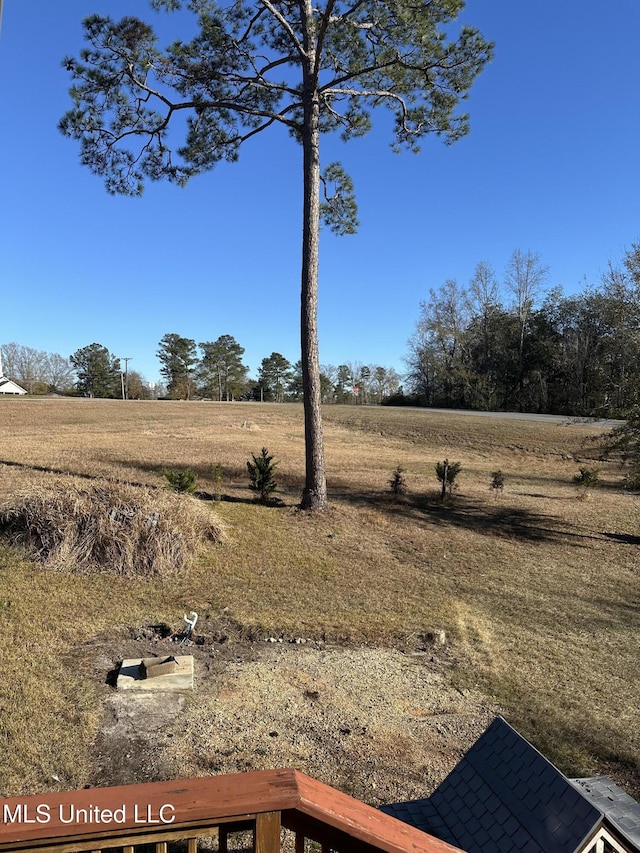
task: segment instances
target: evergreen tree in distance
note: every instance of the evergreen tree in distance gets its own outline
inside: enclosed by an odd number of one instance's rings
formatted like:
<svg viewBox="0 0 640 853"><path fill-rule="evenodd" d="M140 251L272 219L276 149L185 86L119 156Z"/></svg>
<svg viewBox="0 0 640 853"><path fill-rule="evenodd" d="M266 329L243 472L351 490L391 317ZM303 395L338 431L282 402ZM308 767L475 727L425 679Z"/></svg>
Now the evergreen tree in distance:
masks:
<svg viewBox="0 0 640 853"><path fill-rule="evenodd" d="M160 373L167 382L168 396L173 399L183 399L190 400L193 394L195 369L197 363L196 346L194 340L185 338L175 333L167 333L161 339L157 355L162 365Z"/></svg>
<svg viewBox="0 0 640 853"><path fill-rule="evenodd" d="M74 105L60 121L61 132L81 142L81 162L105 179L108 192L140 195L145 179L165 179L181 184L223 160L236 161L241 144L273 125L283 125L302 146L303 198L301 317L301 347L304 394L306 475L301 504L305 509L323 509L327 503L321 412L321 394L317 326L319 224L321 217L337 233L353 233L358 222L351 181L339 163L329 163L321 174L320 134L336 131L346 140L363 135L370 129L373 108L386 107L395 117L394 148L418 151L421 138L433 133L449 144L468 133L468 117L456 109L491 56L493 48L476 29L463 25L454 33L454 22L464 7L464 0L345 0L259 0L221 4L208 0L191 0L185 5L198 19L198 33L189 41L177 40L163 51L159 49L152 26L130 15L118 21L96 14L84 21L87 46L78 59L66 58L63 63L74 79L71 94ZM172 151L173 118L187 131L183 145ZM183 5L179 0L150 0L153 10L177 10Z"/></svg>
<svg viewBox="0 0 640 853"><path fill-rule="evenodd" d="M258 382L262 390L262 395L264 399L279 402L284 402L286 389L291 381L293 373L291 363L280 353L274 352L268 357L263 359L258 374Z"/></svg>
<svg viewBox="0 0 640 853"><path fill-rule="evenodd" d="M110 353L106 347L97 343L93 343L79 350L69 357L77 376L76 387L79 393L92 397L107 398L117 398L121 396L121 380L120 361Z"/></svg>
<svg viewBox="0 0 640 853"><path fill-rule="evenodd" d="M230 335L223 335L213 342L203 342L199 344L202 356L198 371L198 377L200 381L202 394L213 399L230 401L242 394L246 387L248 369L242 362L242 356L246 350Z"/></svg>

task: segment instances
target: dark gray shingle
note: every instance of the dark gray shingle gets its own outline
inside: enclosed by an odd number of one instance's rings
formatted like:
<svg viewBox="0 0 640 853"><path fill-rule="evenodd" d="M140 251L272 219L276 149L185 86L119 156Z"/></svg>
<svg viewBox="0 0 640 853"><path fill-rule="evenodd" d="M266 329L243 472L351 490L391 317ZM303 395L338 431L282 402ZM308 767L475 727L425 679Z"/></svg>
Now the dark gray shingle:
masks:
<svg viewBox="0 0 640 853"><path fill-rule="evenodd" d="M640 804L606 777L588 777L590 778L574 779L570 780L586 801L600 811L621 833L628 840L640 848Z"/></svg>
<svg viewBox="0 0 640 853"><path fill-rule="evenodd" d="M498 716L429 799L418 800L419 808L410 812L407 804L395 804L381 807L384 811L407 821L471 853L574 853L603 818L597 805L586 801L579 790L502 718Z"/></svg>

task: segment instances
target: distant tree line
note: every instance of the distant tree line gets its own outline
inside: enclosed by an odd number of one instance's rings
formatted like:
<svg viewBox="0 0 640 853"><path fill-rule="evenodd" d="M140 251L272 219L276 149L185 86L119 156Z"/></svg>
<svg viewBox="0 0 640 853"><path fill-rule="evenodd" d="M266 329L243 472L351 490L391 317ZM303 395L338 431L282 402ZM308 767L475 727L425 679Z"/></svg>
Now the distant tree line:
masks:
<svg viewBox="0 0 640 853"><path fill-rule="evenodd" d="M168 333L160 340L158 352L164 384L154 387L138 372L130 369L104 345L95 342L77 350L68 358L13 343L1 347L4 374L15 381L31 394L55 393L100 398L152 399L159 396L171 399L204 399L220 401L249 400L286 402L303 401L302 365L300 360L293 363L277 351L262 359L256 377L249 377L249 368L241 361L245 350L231 335L223 335L212 341L199 343L175 333ZM378 404L401 390L401 378L393 368L350 362L336 366L329 364L321 366L322 403Z"/></svg>
<svg viewBox="0 0 640 853"><path fill-rule="evenodd" d="M302 365L300 360L293 363L280 353L275 351L262 359L256 378L249 377L249 368L241 361L245 351L232 335L222 335L214 341L200 343L175 333L168 333L161 340L157 354L162 366L160 372L166 383L167 395L170 399L255 400L279 402L303 401ZM356 362L337 366L321 365L321 394L323 403L381 403L387 396L398 393L401 380L396 370L376 365L367 366Z"/></svg>
<svg viewBox="0 0 640 853"><path fill-rule="evenodd" d="M94 343L78 350L68 358L56 353L50 353L12 342L1 346L3 374L23 387L29 394L42 395L46 394L77 395L106 398L120 398L124 395L130 399L146 399L153 396L148 383L137 371L122 369L120 361L101 344Z"/></svg>
<svg viewBox="0 0 640 853"><path fill-rule="evenodd" d="M437 290L431 289L429 299L421 303L420 314L407 356L406 392L391 398L391 403L489 410L514 410L564 414L619 416L640 403L640 244L634 244L619 266L611 265L598 286L590 286L577 295L565 296L559 287L543 293L549 273L537 254L516 250L510 259L501 288L489 263L479 263L467 288L450 279Z"/></svg>
<svg viewBox="0 0 640 853"><path fill-rule="evenodd" d="M230 401L241 398L245 391L248 369L242 362L244 350L231 335L224 335L212 342L203 342L197 345L194 339L187 338L175 333L168 333L161 339L157 355L161 364L160 372L166 383L168 397L172 399L186 399L203 398Z"/></svg>
<svg viewBox="0 0 640 853"><path fill-rule="evenodd" d="M633 244L619 265L610 264L599 285L587 287L581 294L566 296L559 287L545 292L549 272L535 252L514 251L501 284L489 263L479 262L466 288L451 279L429 293L429 299L421 303L419 318L409 344L406 375L402 378L393 368L357 362L320 366L321 402L326 403L421 405L486 410L513 410L576 415L623 416L640 405L640 244ZM86 396L137 399L161 396L176 399L303 401L302 362L291 362L277 351L264 358L254 379L242 360L245 350L230 334L202 343L170 332L161 339L157 353L165 386L153 390L138 372L129 370L101 344L92 343L67 358L12 343L1 346L3 373L32 393L78 393Z"/></svg>
<svg viewBox="0 0 640 853"><path fill-rule="evenodd" d="M16 382L30 394L56 393L65 394L72 392L74 385L74 374L72 365L68 359L56 353L46 352L12 342L1 346L2 370L5 376Z"/></svg>

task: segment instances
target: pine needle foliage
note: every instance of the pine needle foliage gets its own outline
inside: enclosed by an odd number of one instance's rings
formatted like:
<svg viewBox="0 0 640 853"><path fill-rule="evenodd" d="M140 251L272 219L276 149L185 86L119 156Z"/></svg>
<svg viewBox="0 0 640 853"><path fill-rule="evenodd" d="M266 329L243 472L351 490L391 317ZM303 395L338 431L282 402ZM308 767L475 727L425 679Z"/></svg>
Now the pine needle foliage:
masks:
<svg viewBox="0 0 640 853"><path fill-rule="evenodd" d="M163 469L163 475L170 489L179 493L193 494L197 488L197 473L190 468L184 469Z"/></svg>
<svg viewBox="0 0 640 853"><path fill-rule="evenodd" d="M576 484L582 497L586 497L590 490L598 486L599 482L599 469L595 467L594 468L580 467L579 472L573 479Z"/></svg>
<svg viewBox="0 0 640 853"><path fill-rule="evenodd" d="M456 479L462 468L461 462L450 462L447 458L444 461L436 463L435 468L436 474L442 486L441 497L441 501L445 500L447 489L451 497L453 490L457 488Z"/></svg>
<svg viewBox="0 0 640 853"><path fill-rule="evenodd" d="M247 460L247 467L250 479L250 487L256 494L256 499L264 504L268 504L271 498L271 494L276 490L277 486L275 478L275 472L279 463L273 461L273 456L269 454L268 449L263 447L259 455L252 454L253 462Z"/></svg>
<svg viewBox="0 0 640 853"><path fill-rule="evenodd" d="M392 474L389 484L395 500L396 500L405 495L407 491L407 485L404 470L401 466L397 466L397 467Z"/></svg>

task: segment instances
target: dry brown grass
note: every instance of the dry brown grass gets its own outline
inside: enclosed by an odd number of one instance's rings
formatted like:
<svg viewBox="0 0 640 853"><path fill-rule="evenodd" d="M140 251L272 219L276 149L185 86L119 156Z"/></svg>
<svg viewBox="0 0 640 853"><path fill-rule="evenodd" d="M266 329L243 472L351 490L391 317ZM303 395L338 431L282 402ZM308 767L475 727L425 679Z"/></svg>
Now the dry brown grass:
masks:
<svg viewBox="0 0 640 853"><path fill-rule="evenodd" d="M36 486L15 496L0 506L0 533L4 533L12 544L22 546L47 568L85 574L99 572L130 576L165 576L174 574L194 561L205 541L221 542L222 528L196 500L187 496L104 480L89 482L67 477L50 486Z"/></svg>
<svg viewBox="0 0 640 853"><path fill-rule="evenodd" d="M325 426L331 511L316 517L294 511L303 483L304 449L302 407L287 405L0 400L0 457L13 465L0 465L0 495L12 495L21 486L57 482L61 476L35 467L158 485L163 467L190 467L198 472L201 489L214 491L213 465L222 465L225 500L215 508L228 526L228 543L210 550L170 584L136 583L135 590L119 578L106 597L98 579L82 578L77 591L82 627L71 634L60 616L73 586L66 573L44 576L6 550L0 553L10 571L0 571L0 620L18 660L33 659L28 637L46 629L52 647L61 654L110 625L175 621L187 607L213 619L224 609L242 624L284 634L341 638L360 643L419 645L424 634L442 627L450 637L456 684L479 687L507 709L507 718L566 771L580 775L608 772L640 794L640 728L637 724L640 690L637 657L640 616L640 501L621 492L621 473L613 463L591 462L588 427L355 407L327 408ZM27 696L4 699L12 719L11 756L0 790L19 787L20 774L11 767L32 768L20 783L25 788L46 784L46 765L28 744L29 718L19 724L21 704L65 708L65 697L46 670L31 681ZM284 508L254 506L246 475L246 460L265 445L276 458ZM460 488L451 504L440 506L434 463L445 458L461 462ZM580 500L573 481L580 464L599 464L602 483L588 500ZM409 491L403 501L393 502L387 482L398 463L404 468ZM16 603L29 599L34 582L43 593L26 609L17 635ZM83 685L87 743L93 730L90 687ZM499 496L490 489L492 471L503 470L505 489ZM75 743L76 773L67 784L83 782L81 748ZM63 667L69 686L78 681Z"/></svg>

